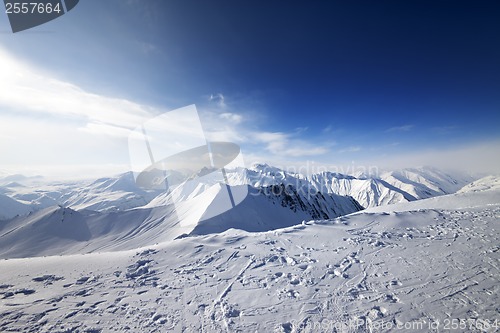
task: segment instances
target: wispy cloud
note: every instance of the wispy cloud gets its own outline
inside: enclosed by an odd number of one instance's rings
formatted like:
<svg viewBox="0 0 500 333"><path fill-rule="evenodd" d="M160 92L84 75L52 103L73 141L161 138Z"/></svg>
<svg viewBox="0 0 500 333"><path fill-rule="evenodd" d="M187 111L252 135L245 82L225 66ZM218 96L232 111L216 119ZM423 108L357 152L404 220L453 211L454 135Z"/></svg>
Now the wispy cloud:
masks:
<svg viewBox="0 0 500 333"><path fill-rule="evenodd" d="M243 116L239 114L227 112L219 115L220 118L224 120L229 121L232 123L237 124L241 123L243 119Z"/></svg>
<svg viewBox="0 0 500 333"><path fill-rule="evenodd" d="M403 126L398 126L387 129L385 132L407 132L413 129L414 127L414 125L401 125Z"/></svg>
<svg viewBox="0 0 500 333"><path fill-rule="evenodd" d="M223 108L212 108L208 109L200 108L203 126L206 134L209 141L226 141L238 143L244 147L244 152L254 155L267 156L265 161L269 162L277 160L283 157L297 158L302 157L317 156L325 154L329 152L331 146L336 143L330 142L327 144L317 143L314 138L309 138L303 134L308 131L309 127L298 127L289 132L268 131L258 129L259 125L251 117L243 116L244 111L236 110L235 106L231 104L231 107ZM218 96L211 96L208 100L219 100Z"/></svg>
<svg viewBox="0 0 500 333"><path fill-rule="evenodd" d="M163 112L161 110L122 98L115 98L88 91L74 84L65 81L21 61L0 49L0 106L2 110L0 114L0 153L7 162L3 164L32 166L41 165L77 165L83 168L87 165L125 165L129 161L127 145L127 138L131 130ZM304 135L308 128L304 127L295 128L289 132L281 132L261 129L258 114L254 117L246 116L253 113L237 103L226 104L226 97L220 92L209 97L207 109L199 108L200 115L204 130L208 140L235 142L242 146L244 154L254 154L258 153L271 163L277 160L322 157L331 152L332 143L318 143L315 138ZM39 119L44 119L42 124Z"/></svg>
<svg viewBox="0 0 500 333"><path fill-rule="evenodd" d="M291 134L280 132L253 132L252 137L258 142L264 144L266 150L274 155L281 156L300 157L315 156L328 153L330 150L329 146L325 145L320 145L309 142L302 139L296 138Z"/></svg>
<svg viewBox="0 0 500 333"><path fill-rule="evenodd" d="M27 112L36 115L51 115L81 121L85 127L87 123L104 124L129 128L133 128L141 124L144 120L149 118L155 113L154 109L128 100L103 96L86 91L75 85L55 78L18 61L0 49L0 62L3 68L0 72L0 105L5 110L10 110L14 112Z"/></svg>
<svg viewBox="0 0 500 333"><path fill-rule="evenodd" d="M328 133L332 131L333 130L333 126L329 125L328 126L322 129L322 133Z"/></svg>
<svg viewBox="0 0 500 333"><path fill-rule="evenodd" d="M89 123L85 126L79 128L80 131L88 133L94 135L105 135L120 138L128 138L131 133L129 129L118 126L100 123Z"/></svg>
<svg viewBox="0 0 500 333"><path fill-rule="evenodd" d="M204 132L208 141L221 141L239 143L239 144L244 143L247 139L246 122L247 118L236 112L228 112L228 110L221 110L218 108L213 108L207 109L199 106L198 109Z"/></svg>
<svg viewBox="0 0 500 333"><path fill-rule="evenodd" d="M225 98L223 94L221 93L217 93L215 94L211 94L208 99L210 103L211 102L214 103L221 108L226 108Z"/></svg>
<svg viewBox="0 0 500 333"><path fill-rule="evenodd" d="M26 168L30 167L36 170L40 165L51 166L77 165L82 166L89 164L127 164L129 159L125 140L121 140L115 128L95 128L93 124L83 128L79 123L55 121L50 117L43 119L38 118L22 117L2 113L0 117L0 131L7 136L0 141L0 153L2 157L2 168L12 165L22 165ZM108 135L101 135L105 131ZM101 123L101 126L108 126ZM109 135L110 130L113 134Z"/></svg>
<svg viewBox="0 0 500 333"><path fill-rule="evenodd" d="M76 85L59 79L52 75L17 59L5 51L0 49L0 126L3 137L0 141L0 154L3 158L2 167L14 166L39 170L43 165L46 171L51 164L54 169L61 166L68 166L68 170L81 169L88 165L103 165L103 169L111 170L104 165L120 165L121 170L129 161L126 140L129 131L161 111L126 99L106 96L87 91Z"/></svg>
<svg viewBox="0 0 500 333"><path fill-rule="evenodd" d="M295 129L295 133L298 134L300 134L304 132L308 131L309 127L298 127Z"/></svg>

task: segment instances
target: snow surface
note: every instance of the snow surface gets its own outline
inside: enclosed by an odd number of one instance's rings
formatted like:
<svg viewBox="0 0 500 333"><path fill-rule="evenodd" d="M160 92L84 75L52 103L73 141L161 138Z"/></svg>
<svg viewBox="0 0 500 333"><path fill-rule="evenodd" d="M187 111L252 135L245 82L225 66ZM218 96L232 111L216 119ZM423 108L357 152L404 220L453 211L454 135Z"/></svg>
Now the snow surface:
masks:
<svg viewBox="0 0 500 333"><path fill-rule="evenodd" d="M429 167L402 170L383 173L379 176L369 176L361 175L357 177L338 173L324 172L306 176L297 173L289 172L264 164L257 164L248 169L226 170L230 186L247 185L257 188L285 185L294 187L302 196L313 196L318 192L327 195L349 196L355 199L364 208L410 201L453 193L474 180L471 176L450 175ZM200 182L189 182L166 193L158 191L146 191L136 186L133 173L129 172L121 175L90 181L60 182L46 182L40 177L27 177L20 175L8 176L0 179L0 193L7 196L21 204L30 206L29 210L19 205L9 204L9 209L0 206L0 220L58 205L77 210L90 210L102 212L113 212L124 211L140 207L151 208L174 202L190 200L223 180L216 177L203 177Z"/></svg>
<svg viewBox="0 0 500 333"><path fill-rule="evenodd" d="M15 176L17 186L12 186L12 182L6 181L6 178L0 181L0 193L4 193L13 199L21 203L31 206L31 211L47 208L52 206L59 205L77 210L87 209L104 212L121 211L145 205L158 195L158 192L150 191L145 191L137 187L132 173L129 172L115 177L109 177L91 181L57 182L45 182L36 177L34 182L32 178L26 179L19 175Z"/></svg>
<svg viewBox="0 0 500 333"><path fill-rule="evenodd" d="M365 208L410 201L441 195L454 193L462 187L474 180L471 176L459 174L451 175L430 167L426 167L407 169L382 173L380 176L371 176L361 175L357 177L329 172L323 172L307 176L296 173L284 171L266 164L256 164L246 172L247 178L247 183L255 187L274 185L282 183L291 185L306 193L318 191L324 193L352 196L359 204Z"/></svg>
<svg viewBox="0 0 500 333"><path fill-rule="evenodd" d="M170 240L186 235L217 233L233 228L249 231L265 231L294 225L302 221L317 218L332 218L358 211L362 208L350 197L322 195L318 194L309 200L291 189L287 193L281 188L274 194L252 188L247 185L239 185L248 188L249 194L237 207L215 216L212 212L220 207L220 199L224 198L223 186L215 184L196 196L173 204L113 212L75 211L71 209L58 206L47 208L24 217L20 217L0 223L0 258L17 258L48 255L86 253L97 251L111 251L132 249ZM234 192L238 187L233 187Z"/></svg>
<svg viewBox="0 0 500 333"><path fill-rule="evenodd" d="M0 220L4 220L13 218L13 217L25 215L32 211L34 209L29 206L17 201L18 200L13 199L6 195L0 193Z"/></svg>
<svg viewBox="0 0 500 333"><path fill-rule="evenodd" d="M269 217L275 230L256 232L232 229L218 233L210 223L196 234L133 250L0 260L0 331L55 332L293 332L446 332L454 320L463 320L466 326L452 332L496 332L499 324L500 194L493 180L483 179L468 190L429 199L378 207L333 219L321 219L290 226L286 219L294 214ZM76 212L67 208L52 208L30 215L31 222L17 226L57 234L63 216L97 216L104 222L122 213ZM117 228L105 236L124 234L116 239L107 239L108 243L145 237L151 242L161 239L155 223L143 225L133 233L120 224L135 224L122 216L106 228ZM280 207L285 213L294 211L278 204L284 198L261 196L250 197L264 210L258 216L243 210L235 217L257 224L269 206ZM12 253L18 253L38 244L43 239L32 239ZM67 238L52 238L52 246L66 248ZM161 214L153 208L132 210L124 213ZM96 252L106 242L96 238ZM75 233L75 237L85 236L84 231ZM187 207L180 214L189 214ZM0 232L5 237L5 225ZM203 207L197 214L205 212Z"/></svg>
<svg viewBox="0 0 500 333"><path fill-rule="evenodd" d="M489 176L482 178L471 183L465 186L457 192L459 193L476 192L490 190L500 190L500 177L498 176Z"/></svg>

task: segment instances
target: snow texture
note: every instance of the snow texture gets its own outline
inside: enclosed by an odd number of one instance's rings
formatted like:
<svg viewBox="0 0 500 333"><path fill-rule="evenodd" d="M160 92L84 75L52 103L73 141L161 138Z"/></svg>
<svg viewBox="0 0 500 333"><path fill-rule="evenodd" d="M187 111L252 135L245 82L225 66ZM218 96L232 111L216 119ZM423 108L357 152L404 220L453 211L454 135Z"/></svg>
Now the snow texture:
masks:
<svg viewBox="0 0 500 333"><path fill-rule="evenodd" d="M497 332L499 323L500 191L497 177L486 177L464 187L455 194L433 196L455 188L433 187L428 177L431 198L376 207L361 211L352 197L331 193L304 195L299 188L285 182L262 184L235 209L213 218L200 219L216 201L220 186L216 184L181 202L174 213L167 205L116 211L99 212L55 206L2 222L0 226L0 247L3 259L0 263L0 331L5 332L315 332L443 332L459 324L452 332ZM423 179L412 179L413 195L421 195Z"/></svg>

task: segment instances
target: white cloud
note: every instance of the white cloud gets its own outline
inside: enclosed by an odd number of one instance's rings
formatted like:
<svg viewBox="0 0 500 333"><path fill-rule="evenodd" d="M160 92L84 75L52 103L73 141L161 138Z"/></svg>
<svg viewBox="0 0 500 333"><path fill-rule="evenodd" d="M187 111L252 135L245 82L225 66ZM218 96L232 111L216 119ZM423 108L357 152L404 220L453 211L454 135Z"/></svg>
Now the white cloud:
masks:
<svg viewBox="0 0 500 333"><path fill-rule="evenodd" d="M32 168L34 173L43 166L47 171L52 164L55 170L68 166L69 169L94 170L96 165L126 165L129 161L127 141L130 131L161 112L146 105L142 105L126 99L109 97L87 91L69 82L64 81L18 60L0 49L0 108L0 131L2 138L0 142L0 153L5 161L3 167L10 165L24 170ZM265 152L269 159L274 160L283 156L293 158L325 154L329 151L327 147L299 138L300 134L305 128L295 130L291 133L270 132L248 129L256 127L242 113L228 110L223 93L218 93L210 96L209 100L216 104L217 110L200 110L201 119L207 139L211 141L225 141L239 143L249 150ZM182 127L174 129L185 134L191 129Z"/></svg>
<svg viewBox="0 0 500 333"><path fill-rule="evenodd" d="M291 134L279 132L253 132L251 136L253 138L258 142L264 144L267 151L278 156L301 157L322 155L328 153L330 150L328 146L311 143L301 139L297 139Z"/></svg>
<svg viewBox="0 0 500 333"><path fill-rule="evenodd" d="M47 169L60 170L77 166L82 170L96 170L98 165L107 166L120 165L120 169L128 163L128 153L125 139L129 131L161 111L126 99L100 95L54 77L50 74L26 64L0 49L0 155L2 159L2 167L9 164L25 168L36 165L45 165ZM229 110L235 103L220 92L209 96L209 104L218 109L219 113L215 112L202 120L208 140L235 142L246 146L250 156L258 154L261 159L271 162L288 161L292 159L318 157L339 162L339 156L331 154L331 144L321 143L301 135L308 128L298 128L289 133L258 130L246 112L239 110ZM488 172L493 171L500 172L500 142L494 141L448 149L430 150L390 156L365 156L371 159L370 163L392 167L414 166L426 164L446 168L463 168L468 170ZM406 132L414 130L415 126L409 123L384 130L387 132ZM429 129L444 134L460 129L454 126L443 126ZM339 150L340 153L361 151L361 147L354 146ZM154 45L144 43L142 50L147 53L156 51ZM330 125L322 129L322 133L332 133L334 128Z"/></svg>
<svg viewBox="0 0 500 333"><path fill-rule="evenodd" d="M252 136L258 142L266 144L266 149L271 152L277 154L285 149L288 143L289 139L289 135L279 132L254 132Z"/></svg>
<svg viewBox="0 0 500 333"><path fill-rule="evenodd" d="M210 101L208 102L213 102L217 104L219 107L224 108L226 107L224 94L220 93L215 93L217 94L211 94L208 100Z"/></svg>
<svg viewBox="0 0 500 333"><path fill-rule="evenodd" d="M242 122L243 118L241 115L233 113L226 112L219 115L219 116L221 119L229 121L235 124L238 124Z"/></svg>
<svg viewBox="0 0 500 333"><path fill-rule="evenodd" d="M15 112L31 112L33 116L50 115L78 120L83 122L113 125L129 128L133 128L139 125L154 114L154 109L127 100L103 96L88 92L73 84L54 78L15 59L0 49L0 105L6 110L11 110Z"/></svg>
<svg viewBox="0 0 500 333"><path fill-rule="evenodd" d="M217 130L209 131L205 131L205 134L208 141L213 142L231 142L240 144L246 141L246 136L235 128L229 126L225 126Z"/></svg>
<svg viewBox="0 0 500 333"><path fill-rule="evenodd" d="M330 151L327 147L319 146L317 147L309 145L302 145L304 146L293 147L289 148L284 151L283 155L287 155L293 157L297 157L316 156L326 154Z"/></svg>
<svg viewBox="0 0 500 333"><path fill-rule="evenodd" d="M329 125L328 126L322 129L322 133L328 133L332 131L333 130L333 126Z"/></svg>
<svg viewBox="0 0 500 333"><path fill-rule="evenodd" d="M6 115L0 115L0 132L4 133L9 138L0 140L0 153L2 157L2 168L8 165L22 165L26 168L36 169L38 165L54 165L52 166L99 164L126 164L128 160L127 147L123 144L127 141L110 136L97 136L93 133L79 129L79 123L53 121L49 118L45 119L21 117Z"/></svg>
<svg viewBox="0 0 500 333"><path fill-rule="evenodd" d="M239 113L227 112L220 113L212 109L198 108L201 123L207 139L209 141L219 141L239 143L244 143L247 139L245 127L245 117L241 116Z"/></svg>
<svg viewBox="0 0 500 333"><path fill-rule="evenodd" d="M126 165L128 161L128 153L125 139L130 129L134 128L157 113L154 109L125 99L104 96L89 92L73 84L61 80L22 62L0 49L0 132L2 136L0 143L0 154L2 158L2 167L15 166L23 170L44 168L48 171L51 164L54 169L67 167L68 175L77 165L79 169L93 170L96 174L95 165L103 165L103 170L112 170L105 165ZM84 168L91 164L93 168ZM75 175L82 176L75 171Z"/></svg>
<svg viewBox="0 0 500 333"><path fill-rule="evenodd" d="M107 124L99 123L89 123L84 127L79 128L80 131L86 132L90 134L102 135L106 135L115 137L120 138L128 138L130 134L130 130L122 127Z"/></svg>

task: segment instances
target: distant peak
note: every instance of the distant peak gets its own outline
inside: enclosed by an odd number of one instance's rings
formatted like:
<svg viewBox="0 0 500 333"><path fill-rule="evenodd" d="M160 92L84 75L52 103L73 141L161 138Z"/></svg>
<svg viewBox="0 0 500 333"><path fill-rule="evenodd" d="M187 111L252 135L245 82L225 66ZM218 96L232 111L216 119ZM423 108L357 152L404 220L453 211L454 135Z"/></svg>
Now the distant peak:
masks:
<svg viewBox="0 0 500 333"><path fill-rule="evenodd" d="M339 179L355 179L357 178L351 175L348 175L336 172L324 171L321 172L316 174L316 177L336 178Z"/></svg>

